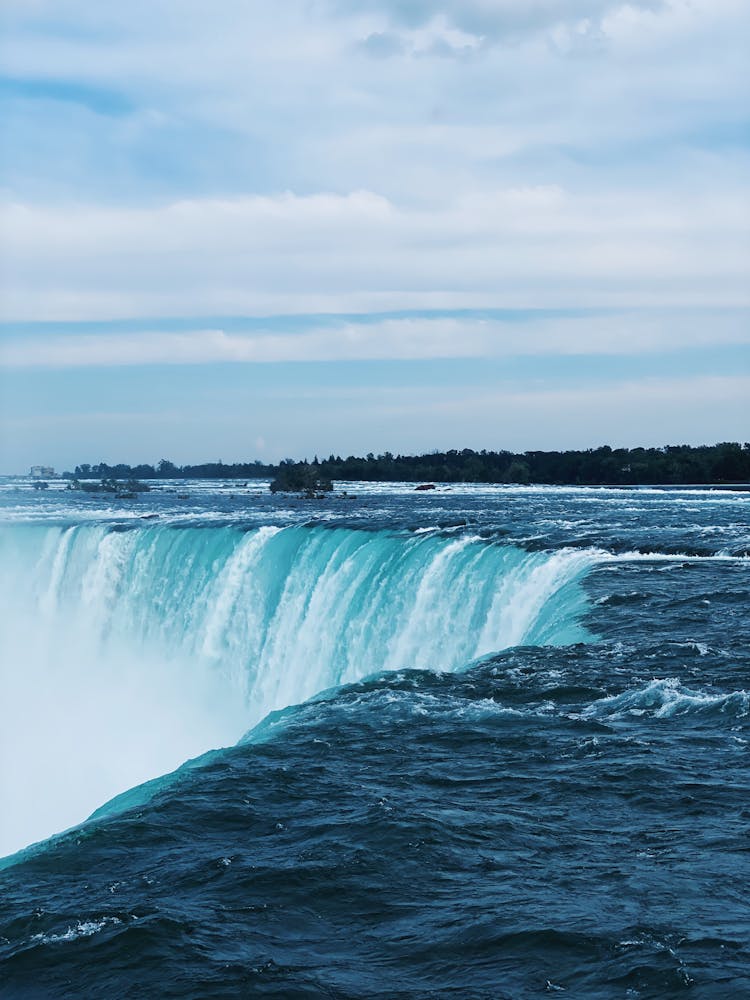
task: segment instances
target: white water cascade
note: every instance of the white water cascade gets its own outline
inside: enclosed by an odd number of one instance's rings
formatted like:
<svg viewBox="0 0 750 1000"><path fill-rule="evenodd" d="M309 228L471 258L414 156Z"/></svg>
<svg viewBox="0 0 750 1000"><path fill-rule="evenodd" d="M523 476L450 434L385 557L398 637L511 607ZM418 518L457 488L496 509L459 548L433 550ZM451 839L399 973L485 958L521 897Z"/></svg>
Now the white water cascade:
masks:
<svg viewBox="0 0 750 1000"><path fill-rule="evenodd" d="M408 668L456 670L482 655L520 644L563 644L585 638L577 623L585 602L578 581L597 557L586 551L531 552L474 538L301 527L262 527L246 533L232 527L195 528L146 525L126 532L102 525L58 526L21 524L0 526L0 598L3 602L0 803L0 855L80 821L110 796L172 769L209 748L232 744L268 712L307 699L318 692L380 671Z"/></svg>

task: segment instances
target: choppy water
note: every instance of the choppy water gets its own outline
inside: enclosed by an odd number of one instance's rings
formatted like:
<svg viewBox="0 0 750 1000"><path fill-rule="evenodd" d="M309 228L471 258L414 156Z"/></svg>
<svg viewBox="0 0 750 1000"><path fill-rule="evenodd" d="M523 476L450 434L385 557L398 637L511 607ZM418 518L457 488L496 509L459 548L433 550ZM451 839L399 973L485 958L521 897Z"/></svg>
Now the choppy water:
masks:
<svg viewBox="0 0 750 1000"><path fill-rule="evenodd" d="M347 486L357 497L311 502L269 496L263 487L211 484L163 487L137 501L115 502L9 482L0 487L0 598L2 602L2 804L0 851L17 851L0 864L0 992L10 997L532 997L562 992L582 998L750 997L750 774L750 496L731 492L457 487L419 495L409 486Z"/></svg>

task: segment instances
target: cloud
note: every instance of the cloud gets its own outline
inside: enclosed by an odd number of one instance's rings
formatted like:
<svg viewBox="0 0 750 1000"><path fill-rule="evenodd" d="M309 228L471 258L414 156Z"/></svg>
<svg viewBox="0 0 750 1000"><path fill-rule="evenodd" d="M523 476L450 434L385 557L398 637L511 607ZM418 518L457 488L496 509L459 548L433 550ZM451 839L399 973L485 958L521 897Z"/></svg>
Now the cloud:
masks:
<svg viewBox="0 0 750 1000"><path fill-rule="evenodd" d="M748 302L747 276L750 252L750 199L745 192L707 192L690 203L668 195L596 196L566 192L553 186L479 191L432 209L401 206L370 192L335 195L257 197L227 200L191 200L136 210L83 205L52 208L21 204L7 206L0 217L7 247L2 269L3 310L6 321L193 315L212 316L440 308L740 305Z"/></svg>
<svg viewBox="0 0 750 1000"><path fill-rule="evenodd" d="M391 23L414 30L427 27L441 21L451 28L483 41L512 40L562 25L577 26L593 22L599 23L608 15L626 8L653 11L665 7L664 0L585 0L454 0L366 0L358 5L359 9L387 15ZM351 11L351 3L335 3L335 9L342 14Z"/></svg>
<svg viewBox="0 0 750 1000"><path fill-rule="evenodd" d="M366 54L376 58L386 58L401 53L404 48L403 42L400 36L392 32L374 32L370 34L359 43L359 48Z"/></svg>
<svg viewBox="0 0 750 1000"><path fill-rule="evenodd" d="M377 58L386 58L397 55L451 57L464 57L479 52L484 43L484 38L461 30L450 23L444 15L441 14L410 31L390 30L371 33L360 45L364 52Z"/></svg>
<svg viewBox="0 0 750 1000"><path fill-rule="evenodd" d="M502 319L471 316L415 317L372 317L321 324L319 319L298 331L282 333L263 330L233 334L222 330L110 332L106 328L89 334L46 334L12 338L0 344L0 367L8 369L114 367L118 366L395 360L412 360L585 356L624 357L736 345L750 347L749 312L741 310L712 315L710 322L689 312L603 314L564 316L528 315Z"/></svg>
<svg viewBox="0 0 750 1000"><path fill-rule="evenodd" d="M374 191L397 203L440 203L462 191L555 183L580 191L683 187L686 198L710 176L721 186L727 173L747 176L746 160L737 149L714 156L714 137L720 129L740 137L746 118L746 58L743 45L750 19L737 0L673 0L668 4L623 4L601 0L421 3L417 5L289 2L272 9L254 0L221 0L209 7L194 0L134 0L126 5L8 0L3 5L6 74L52 95L77 94L101 106L116 98L128 114L84 114L84 105L15 97L0 108L5 123L0 165L0 188L18 201L92 200L141 206L158 200L259 194ZM513 46L487 46L475 32L510 22L527 33ZM362 59L363 47L390 60Z"/></svg>

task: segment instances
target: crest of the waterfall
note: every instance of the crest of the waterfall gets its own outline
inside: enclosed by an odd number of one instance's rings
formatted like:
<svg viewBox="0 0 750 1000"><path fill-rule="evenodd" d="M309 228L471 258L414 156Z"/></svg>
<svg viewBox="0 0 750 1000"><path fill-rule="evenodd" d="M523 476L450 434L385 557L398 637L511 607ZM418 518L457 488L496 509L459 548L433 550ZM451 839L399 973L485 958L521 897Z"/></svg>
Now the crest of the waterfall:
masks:
<svg viewBox="0 0 750 1000"><path fill-rule="evenodd" d="M578 623L586 602L578 581L598 555L584 551L532 552L475 538L317 527L263 527L246 532L230 526L188 527L149 525L122 531L103 525L56 526L21 524L0 527L0 598L3 602L2 657L11 666L2 699L3 833L0 850L8 851L80 820L103 801L210 748L232 743L270 711L304 700L325 689L381 671L413 667L445 671L457 670L486 653L521 644L562 644L586 638Z"/></svg>

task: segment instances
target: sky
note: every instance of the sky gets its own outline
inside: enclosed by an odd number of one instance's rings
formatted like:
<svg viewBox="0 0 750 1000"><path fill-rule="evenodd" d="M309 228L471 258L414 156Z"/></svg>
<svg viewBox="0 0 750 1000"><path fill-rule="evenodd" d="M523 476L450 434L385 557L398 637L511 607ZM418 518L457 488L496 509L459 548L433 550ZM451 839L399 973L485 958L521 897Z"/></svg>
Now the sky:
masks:
<svg viewBox="0 0 750 1000"><path fill-rule="evenodd" d="M131 0L126 4L85 0L2 0L0 27L0 473L24 472L33 463L69 469L82 462L231 461L474 447L513 450L696 443L750 439L750 11L746 0L290 0L277 5L247 0Z"/></svg>

